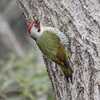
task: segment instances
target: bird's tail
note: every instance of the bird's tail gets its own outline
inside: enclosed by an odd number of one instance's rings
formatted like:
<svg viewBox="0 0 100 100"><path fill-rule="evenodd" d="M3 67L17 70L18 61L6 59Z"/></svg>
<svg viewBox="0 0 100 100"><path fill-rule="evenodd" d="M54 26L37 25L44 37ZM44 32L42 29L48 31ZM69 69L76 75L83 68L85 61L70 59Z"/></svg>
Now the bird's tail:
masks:
<svg viewBox="0 0 100 100"><path fill-rule="evenodd" d="M70 79L72 83L72 77L73 71L71 67L70 66L69 62L67 60L65 63L64 61L64 66L62 66L62 70L64 74L67 81L69 82Z"/></svg>

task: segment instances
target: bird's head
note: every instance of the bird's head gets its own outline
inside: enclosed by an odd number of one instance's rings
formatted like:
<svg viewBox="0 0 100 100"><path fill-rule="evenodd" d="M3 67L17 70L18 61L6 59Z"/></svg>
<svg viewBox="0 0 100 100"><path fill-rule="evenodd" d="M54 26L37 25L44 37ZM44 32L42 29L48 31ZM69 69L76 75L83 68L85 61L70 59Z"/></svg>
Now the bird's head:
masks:
<svg viewBox="0 0 100 100"><path fill-rule="evenodd" d="M30 34L32 30L33 27L35 29L33 30L37 30L35 31L40 32L40 21L36 19L29 19L26 24L27 24L27 29Z"/></svg>

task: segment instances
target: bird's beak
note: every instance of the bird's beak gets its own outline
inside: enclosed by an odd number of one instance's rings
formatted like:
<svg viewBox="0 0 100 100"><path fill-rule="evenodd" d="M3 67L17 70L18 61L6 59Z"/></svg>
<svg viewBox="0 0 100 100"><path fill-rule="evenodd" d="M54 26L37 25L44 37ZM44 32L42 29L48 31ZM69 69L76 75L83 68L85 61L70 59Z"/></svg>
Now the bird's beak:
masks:
<svg viewBox="0 0 100 100"><path fill-rule="evenodd" d="M22 11L25 18L26 22L27 29L30 35L31 35L31 30L33 25L34 25L38 28L40 28L36 26L39 26L37 22L37 20L36 16L33 16L32 13L26 3L25 5L21 0L17 0L18 4Z"/></svg>
<svg viewBox="0 0 100 100"><path fill-rule="evenodd" d="M21 0L18 0L16 1L18 5L22 11L24 16L27 21L30 15L30 12L28 6L24 4Z"/></svg>
<svg viewBox="0 0 100 100"><path fill-rule="evenodd" d="M21 0L17 0L17 3L21 9L23 13L22 13L26 21L26 24L29 35L30 35L31 29L34 23L33 18L31 15L31 13L27 5L22 2Z"/></svg>

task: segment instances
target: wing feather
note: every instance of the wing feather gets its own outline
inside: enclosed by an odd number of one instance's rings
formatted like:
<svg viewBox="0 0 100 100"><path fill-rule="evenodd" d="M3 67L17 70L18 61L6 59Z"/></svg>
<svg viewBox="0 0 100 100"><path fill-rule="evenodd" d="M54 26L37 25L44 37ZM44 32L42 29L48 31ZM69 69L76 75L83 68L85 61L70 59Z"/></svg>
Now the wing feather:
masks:
<svg viewBox="0 0 100 100"><path fill-rule="evenodd" d="M49 31L45 31L41 37L37 40L37 43L42 52L49 58L56 62L56 63L61 64L66 60L66 52L64 47L61 43L60 38L56 35L57 34Z"/></svg>

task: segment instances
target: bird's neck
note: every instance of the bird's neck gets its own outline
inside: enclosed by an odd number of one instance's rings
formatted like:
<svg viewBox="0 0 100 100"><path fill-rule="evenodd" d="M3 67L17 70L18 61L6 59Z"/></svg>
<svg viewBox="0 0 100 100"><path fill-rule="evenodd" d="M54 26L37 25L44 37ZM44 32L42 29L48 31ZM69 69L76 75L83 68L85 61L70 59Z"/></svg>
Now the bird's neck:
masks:
<svg viewBox="0 0 100 100"><path fill-rule="evenodd" d="M33 27L32 26L31 33L31 37L35 40L37 40L42 34L42 32L40 30L39 32Z"/></svg>
<svg viewBox="0 0 100 100"><path fill-rule="evenodd" d="M31 33L31 37L36 40L46 31L54 32L55 33L59 33L59 30L57 28L45 26L41 25L40 29L41 27L40 32L36 31L37 30L33 27L32 26Z"/></svg>

